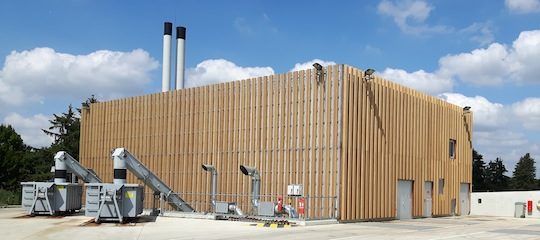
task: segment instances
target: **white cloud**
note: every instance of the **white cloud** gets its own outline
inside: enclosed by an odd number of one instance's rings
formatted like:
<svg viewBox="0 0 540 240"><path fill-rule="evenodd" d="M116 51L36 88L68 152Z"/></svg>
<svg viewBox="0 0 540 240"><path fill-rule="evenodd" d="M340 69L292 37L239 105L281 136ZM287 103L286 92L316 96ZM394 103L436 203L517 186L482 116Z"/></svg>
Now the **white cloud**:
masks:
<svg viewBox="0 0 540 240"><path fill-rule="evenodd" d="M532 83L540 83L540 30L535 30L531 31L523 31L510 47L497 43L493 43L486 48L475 49L470 52L444 56L439 61L439 72L447 76L456 77L464 82L479 86L499 86L507 82L513 82L517 84Z"/></svg>
<svg viewBox="0 0 540 240"><path fill-rule="evenodd" d="M313 59L313 60L302 63L296 63L292 69L289 71L297 71L301 70L312 69L314 63L318 63L325 67L331 65L335 65L336 63L332 61L326 61L319 59Z"/></svg>
<svg viewBox="0 0 540 240"><path fill-rule="evenodd" d="M511 78L519 83L540 83L540 30L535 30L531 31L525 31L521 32L518 38L513 42L511 51L508 57L509 66L512 70L511 74Z"/></svg>
<svg viewBox="0 0 540 240"><path fill-rule="evenodd" d="M417 34L433 32L448 32L452 30L447 27L439 25L435 26L429 26L425 24L426 19L429 17L430 13L433 9L426 1L420 0L411 0L392 2L384 0L379 3L377 9L379 14L392 17L397 26L399 27L402 32L412 34Z"/></svg>
<svg viewBox="0 0 540 240"><path fill-rule="evenodd" d="M379 48L371 45L370 44L366 44L368 45L365 45L363 50L365 54L371 55L374 56L378 56L382 55L383 52L382 49Z"/></svg>
<svg viewBox="0 0 540 240"><path fill-rule="evenodd" d="M386 68L380 75L385 78L420 91L426 92L432 94L436 94L451 91L453 86L452 80L439 74L428 73L423 70L419 70L411 73L400 69Z"/></svg>
<svg viewBox="0 0 540 240"><path fill-rule="evenodd" d="M476 22L472 24L465 28L460 30L459 32L464 34L471 35L470 38L471 41L476 42L481 46L486 46L490 44L494 41L494 37L492 28L491 23L482 23Z"/></svg>
<svg viewBox="0 0 540 240"><path fill-rule="evenodd" d="M238 66L234 63L223 59L209 59L211 60L206 60L200 63L194 68L187 69L186 74L186 87L193 87L219 83L262 76L273 75L275 71L270 67L244 67Z"/></svg>
<svg viewBox="0 0 540 240"><path fill-rule="evenodd" d="M515 114L522 122L524 127L528 129L536 130L540 130L540 98L528 98L516 103L512 105L512 109Z"/></svg>
<svg viewBox="0 0 540 240"><path fill-rule="evenodd" d="M15 129L18 134L20 134L25 144L35 147L42 147L49 146L53 142L53 138L46 135L41 129L45 129L49 127L49 117L41 114L37 114L29 117L24 117L16 113L10 113L4 118L3 123L10 125Z"/></svg>
<svg viewBox="0 0 540 240"><path fill-rule="evenodd" d="M247 34L248 35L253 34L253 30L251 26L247 20L245 18L241 17L237 17L234 21L233 25L237 31L243 34Z"/></svg>
<svg viewBox="0 0 540 240"><path fill-rule="evenodd" d="M241 34L245 36L251 36L251 37L277 33L280 31L274 25L269 15L265 13L257 16L253 16L249 18L241 17L236 17L233 23L233 27Z"/></svg>
<svg viewBox="0 0 540 240"><path fill-rule="evenodd" d="M475 131L475 138L476 136L475 142L480 146L485 147L492 150L489 152L497 152L500 154L504 154L500 151L502 148L520 148L527 144L528 141L525 135L521 133L505 130L496 130L494 131ZM494 150L496 149L501 149L499 150Z"/></svg>
<svg viewBox="0 0 540 240"><path fill-rule="evenodd" d="M476 49L468 52L444 56L439 59L439 69L433 72L427 72L423 70L419 70L411 73L401 69L387 68L381 75L386 78L390 79L410 87L433 94L451 91L453 86L453 82L457 79L463 82L479 86L499 86L508 82L512 82L516 84L533 83L540 83L540 30L534 30L521 32L518 38L513 42L512 47L505 46L499 43L492 43L488 47Z"/></svg>
<svg viewBox="0 0 540 240"><path fill-rule="evenodd" d="M462 81L480 85L501 85L509 70L506 59L508 55L508 52L505 46L497 43L493 43L487 49L476 49L469 53L463 53L455 55L450 55L443 57L439 60L440 71L448 75L458 76Z"/></svg>
<svg viewBox="0 0 540 240"><path fill-rule="evenodd" d="M505 0L505 4L508 9L512 12L523 14L535 12L539 12L540 10L540 0Z"/></svg>
<svg viewBox="0 0 540 240"><path fill-rule="evenodd" d="M141 49L137 49L130 52L121 52L105 50L96 51L87 55L75 55L57 52L50 48L35 48L35 49L19 52L13 51L7 56L3 67L0 71L0 104L19 105L30 102L39 102L48 97L71 96L81 99L95 93L101 99L107 99L132 94L141 93L150 80L149 72L158 67L158 62L151 58L148 52Z"/></svg>
<svg viewBox="0 0 540 240"><path fill-rule="evenodd" d="M194 68L187 69L186 74L186 87L194 87L231 81L251 78L276 74L275 73L272 67L245 67L239 66L232 62L224 59L210 59L201 62ZM313 63L317 62L324 66L333 65L337 64L332 61L326 61L318 59L314 59L310 61L302 63L296 63L290 71L295 71L309 69L313 68Z"/></svg>
<svg viewBox="0 0 540 240"><path fill-rule="evenodd" d="M474 129L482 130L491 129L495 129L499 127L508 122L506 111L503 105L499 103L493 103L484 97L480 96L468 97L458 93L444 93L439 95L439 99L440 98L450 103L463 107L470 106L473 113L473 119Z"/></svg>

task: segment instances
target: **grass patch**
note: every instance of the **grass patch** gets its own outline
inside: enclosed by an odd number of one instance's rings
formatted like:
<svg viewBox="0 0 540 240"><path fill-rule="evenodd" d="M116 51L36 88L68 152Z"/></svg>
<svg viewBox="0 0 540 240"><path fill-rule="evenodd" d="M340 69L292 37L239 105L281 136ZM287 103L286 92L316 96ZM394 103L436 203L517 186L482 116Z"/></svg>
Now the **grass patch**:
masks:
<svg viewBox="0 0 540 240"><path fill-rule="evenodd" d="M21 191L9 191L2 189L0 189L0 206L11 205L20 205L21 203Z"/></svg>

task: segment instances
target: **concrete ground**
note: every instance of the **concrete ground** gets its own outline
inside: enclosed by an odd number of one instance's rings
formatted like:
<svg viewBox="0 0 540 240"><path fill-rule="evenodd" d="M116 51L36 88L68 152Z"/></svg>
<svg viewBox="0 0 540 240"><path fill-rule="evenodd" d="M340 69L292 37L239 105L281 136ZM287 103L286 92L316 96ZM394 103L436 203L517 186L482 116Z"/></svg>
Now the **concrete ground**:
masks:
<svg viewBox="0 0 540 240"><path fill-rule="evenodd" d="M137 223L127 224L104 223L100 224L88 223L90 218L82 216L56 217L39 216L35 217L28 217L21 209L0 209L0 239L53 239L57 240L108 239L150 239L154 240L167 239L301 239L450 239L540 239L540 219L525 219L486 217L455 217L420 219L401 221L355 223L345 224L334 224L314 226L300 226L288 228L276 228L256 227L253 223L170 217L159 217L155 219L148 217L141 218Z"/></svg>

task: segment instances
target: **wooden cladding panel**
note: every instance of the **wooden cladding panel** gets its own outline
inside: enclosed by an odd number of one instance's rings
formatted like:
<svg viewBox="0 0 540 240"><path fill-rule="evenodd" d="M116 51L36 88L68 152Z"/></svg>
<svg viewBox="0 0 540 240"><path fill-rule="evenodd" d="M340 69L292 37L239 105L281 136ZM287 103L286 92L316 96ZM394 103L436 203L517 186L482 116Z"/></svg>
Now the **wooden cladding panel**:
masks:
<svg viewBox="0 0 540 240"><path fill-rule="evenodd" d="M107 182L112 181L112 162L109 151L116 147L126 147L151 170L158 175L198 211L209 211L210 176L200 168L202 163L214 164L218 171L218 201L237 201L244 211L249 211L250 178L239 173L239 165L243 164L256 167L260 171L262 201L276 201L277 196L286 196L286 185L296 183L303 184L308 218L338 217L342 221L395 218L396 214L396 180L413 180L413 216L422 216L424 181L433 181L433 215L449 215L452 198L459 199L459 183L471 183L471 132L472 116L458 107L378 77L366 82L360 70L344 65L327 67L322 82L318 83L319 75L313 70L308 70L149 95L93 104L82 112L81 135L81 163L93 169ZM448 156L448 139L457 139L457 155L453 161ZM444 194L438 195L438 178L445 178ZM137 182L133 175L128 174L128 182ZM151 202L148 196L146 208ZM339 216L333 214L337 208ZM147 188L147 196L152 194Z"/></svg>
<svg viewBox="0 0 540 240"><path fill-rule="evenodd" d="M241 174L238 167L242 164L256 167L261 174L262 184L261 189L262 201L276 201L278 196L286 196L287 184L303 184L309 218L326 218L334 216L337 196L336 182L339 150L338 133L340 126L338 115L340 105L338 101L339 84L339 65L326 68L325 81L318 83L318 76L314 70L301 71L182 90L134 97L93 104L82 112L81 149L81 163L93 169L107 182L112 182L112 161L110 157L111 149L124 146L198 211L209 211L210 175L202 170L201 163L213 164L218 171L218 201L237 201L245 212L251 209L249 198L251 187L251 179ZM147 189L146 208L151 206L151 189ZM128 174L128 181L141 183L132 174Z"/></svg>
<svg viewBox="0 0 540 240"><path fill-rule="evenodd" d="M363 73L357 69L345 65L343 81L343 125L341 161L340 216L341 221L353 221L373 219L388 219L396 217L396 186L398 180L413 180L413 217L419 217L423 215L424 181L433 181L433 215L449 215L451 199L456 199L457 205L456 212L459 212L459 183L471 183L472 146L471 137L472 114L463 112L461 108L447 103L441 100L376 77L370 81L363 80ZM455 139L457 143L456 159L450 159L448 146L450 139ZM438 178L445 179L444 194L438 194Z"/></svg>

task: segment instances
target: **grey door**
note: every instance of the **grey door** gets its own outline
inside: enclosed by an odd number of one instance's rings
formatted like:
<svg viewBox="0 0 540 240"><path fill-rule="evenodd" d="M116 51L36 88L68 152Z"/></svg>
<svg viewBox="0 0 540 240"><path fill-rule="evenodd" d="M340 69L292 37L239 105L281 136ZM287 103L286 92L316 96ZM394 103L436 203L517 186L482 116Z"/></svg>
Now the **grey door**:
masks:
<svg viewBox="0 0 540 240"><path fill-rule="evenodd" d="M425 181L424 186L424 207L423 216L426 217L431 217L432 215L432 200L433 182L431 181Z"/></svg>
<svg viewBox="0 0 540 240"><path fill-rule="evenodd" d="M461 183L460 186L460 215L465 216L465 215L469 215L470 209L470 201L469 184L467 183Z"/></svg>
<svg viewBox="0 0 540 240"><path fill-rule="evenodd" d="M413 181L402 180L398 180L397 206L397 219L411 219L412 217L412 201L413 185Z"/></svg>

